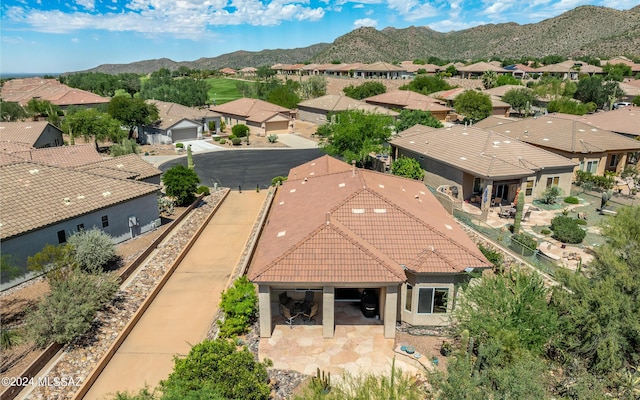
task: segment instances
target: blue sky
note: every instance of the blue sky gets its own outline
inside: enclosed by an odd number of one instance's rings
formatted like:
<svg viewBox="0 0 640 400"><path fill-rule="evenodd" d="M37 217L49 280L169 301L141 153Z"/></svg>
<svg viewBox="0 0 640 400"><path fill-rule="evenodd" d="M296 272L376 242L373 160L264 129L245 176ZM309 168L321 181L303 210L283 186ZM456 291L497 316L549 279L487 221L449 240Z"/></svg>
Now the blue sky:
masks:
<svg viewBox="0 0 640 400"><path fill-rule="evenodd" d="M0 7L0 73L57 73L84 70L103 64L118 64L165 57L177 61L192 61L204 57L213 57L238 50L259 51L265 49L302 47L321 42L330 42L360 26L389 27L427 26L441 32L464 29L488 23L515 22L522 24L533 23L556 16L580 5L605 5L619 9L630 9L638 4L638 0L618 0L614 2L600 0L287 0L3 0Z"/></svg>

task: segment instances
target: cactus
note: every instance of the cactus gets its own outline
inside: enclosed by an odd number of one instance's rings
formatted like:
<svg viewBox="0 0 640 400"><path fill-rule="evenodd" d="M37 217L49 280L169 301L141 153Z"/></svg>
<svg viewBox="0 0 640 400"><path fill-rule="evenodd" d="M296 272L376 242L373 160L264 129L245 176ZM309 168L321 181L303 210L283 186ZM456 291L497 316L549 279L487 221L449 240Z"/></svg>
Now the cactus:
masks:
<svg viewBox="0 0 640 400"><path fill-rule="evenodd" d="M312 378L311 385L314 390L324 393L328 393L331 389L330 378L330 372L326 374L324 371L321 372L320 368L317 368L316 376Z"/></svg>
<svg viewBox="0 0 640 400"><path fill-rule="evenodd" d="M188 145L187 150L187 163L188 169L193 170L194 170L195 165L194 165L191 147L191 145Z"/></svg>
<svg viewBox="0 0 640 400"><path fill-rule="evenodd" d="M461 332L461 348L465 351L467 351L469 342L469 337L470 335L468 330L466 329Z"/></svg>

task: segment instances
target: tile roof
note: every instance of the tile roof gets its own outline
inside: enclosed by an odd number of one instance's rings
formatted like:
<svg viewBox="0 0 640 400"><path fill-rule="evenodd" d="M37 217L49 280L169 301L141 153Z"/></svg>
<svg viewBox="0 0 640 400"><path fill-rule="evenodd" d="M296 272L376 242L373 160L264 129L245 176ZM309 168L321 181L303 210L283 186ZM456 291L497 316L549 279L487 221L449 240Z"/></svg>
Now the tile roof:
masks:
<svg viewBox="0 0 640 400"><path fill-rule="evenodd" d="M163 172L146 161L136 154L125 155L106 159L79 167L77 169L89 172L90 171L100 175L116 177L121 177L131 179L141 180L159 175Z"/></svg>
<svg viewBox="0 0 640 400"><path fill-rule="evenodd" d="M581 116L565 114L553 114L559 118L564 118L582 122L597 128L623 134L630 135L640 136L640 107L629 106L609 111L603 111L592 114L588 114Z"/></svg>
<svg viewBox="0 0 640 400"><path fill-rule="evenodd" d="M53 166L64 167L74 167L102 161L102 157L96 149L94 144L78 144L80 145L52 147L19 151L12 153L13 155L18 157L25 161L31 161Z"/></svg>
<svg viewBox="0 0 640 400"><path fill-rule="evenodd" d="M388 92L363 99L366 102L387 105L391 107L398 107L412 110L433 111L451 111L452 109L442 104L434 98L411 91L407 90L393 90Z"/></svg>
<svg viewBox="0 0 640 400"><path fill-rule="evenodd" d="M216 106L211 107L210 110L222 114L229 114L247 117L258 112L265 111L269 111L282 113L286 115L291 114L292 110L258 99L242 98Z"/></svg>
<svg viewBox="0 0 640 400"><path fill-rule="evenodd" d="M298 167L299 178L287 181L278 189L269 214L269 219L260 238L248 275L253 282L348 283L402 282L406 279L403 265L419 273L461 273L467 267L486 268L491 266L470 239L421 182L366 170L354 169L348 164L324 156ZM436 264L426 260L425 253L437 253Z"/></svg>
<svg viewBox="0 0 640 400"><path fill-rule="evenodd" d="M56 223L159 191L160 186L141 182L110 178L72 169L62 168L29 162L20 162L0 166L0 185L3 189L2 198L2 214L0 218L0 236L3 240L30 232Z"/></svg>
<svg viewBox="0 0 640 400"><path fill-rule="evenodd" d="M532 90L525 87L527 86L521 85L503 85L494 88L483 90L483 92L492 96L502 97L503 96L509 91L513 89L523 89Z"/></svg>
<svg viewBox="0 0 640 400"><path fill-rule="evenodd" d="M75 89L61 83L55 79L46 79L35 77L34 78L14 79L8 81L3 85L0 95L4 101L9 101L18 102L23 105L33 98L38 98L42 100L47 100L56 105L61 106L77 105L100 104L108 103L110 99L79 89Z"/></svg>
<svg viewBox="0 0 640 400"><path fill-rule="evenodd" d="M385 62L378 61L380 62L375 62L370 64L366 64L356 69L357 71L376 72L397 72L406 71L404 68Z"/></svg>
<svg viewBox="0 0 640 400"><path fill-rule="evenodd" d="M340 172L351 171L354 167L346 163L328 155L323 156L300 165L291 169L287 179L292 180L302 179L315 176L320 176Z"/></svg>
<svg viewBox="0 0 640 400"><path fill-rule="evenodd" d="M506 135L470 126L455 125L451 127L438 129L419 125L415 126L401 132L390 141L391 145L406 149L449 165L477 176L492 178L525 177L533 175L536 171L546 168L560 167L573 168L576 163L564 157L512 138Z"/></svg>
<svg viewBox="0 0 640 400"><path fill-rule="evenodd" d="M490 63L484 62L480 62L458 68L457 69L458 71L467 72L481 72L492 71L504 73L508 71L501 67Z"/></svg>
<svg viewBox="0 0 640 400"><path fill-rule="evenodd" d="M571 60L567 60L556 64L552 64L544 66L537 68L537 72L562 73L576 72L585 73L601 73L604 71L601 67L590 65L584 62Z"/></svg>
<svg viewBox="0 0 640 400"><path fill-rule="evenodd" d="M381 107L369 104L363 101L357 100L344 95L339 95L330 94L324 96L304 101L298 104L298 107L307 107L330 112L337 112L351 110L361 110L366 112L396 116L400 115L397 112Z"/></svg>
<svg viewBox="0 0 640 400"><path fill-rule="evenodd" d="M48 121L19 121L17 122L0 122L0 141L8 141L24 143L32 146L36 143L47 127L49 125L50 125Z"/></svg>
<svg viewBox="0 0 640 400"><path fill-rule="evenodd" d="M625 137L616 133L595 127L580 121L546 115L532 118L528 118L520 120L503 122L497 119L477 122L474 126L501 133L513 138L541 147L572 153L596 153L619 150L628 151L640 150L640 142Z"/></svg>
<svg viewBox="0 0 640 400"><path fill-rule="evenodd" d="M166 102L155 100L147 100L147 104L154 104L158 109L160 122L158 126L163 129L167 129L173 126L183 120L186 119L199 123L203 118L212 117L219 117L220 115L208 109L201 109L184 106L176 103Z"/></svg>

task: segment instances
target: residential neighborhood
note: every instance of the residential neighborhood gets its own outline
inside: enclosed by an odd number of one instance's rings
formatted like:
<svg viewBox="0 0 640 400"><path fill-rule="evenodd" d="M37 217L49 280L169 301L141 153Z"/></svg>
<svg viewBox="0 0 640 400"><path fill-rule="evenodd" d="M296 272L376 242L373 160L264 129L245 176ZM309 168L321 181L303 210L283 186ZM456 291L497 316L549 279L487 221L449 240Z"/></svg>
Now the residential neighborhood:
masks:
<svg viewBox="0 0 640 400"><path fill-rule="evenodd" d="M637 220L640 216L640 58L575 59L559 57L527 60L411 60L364 63L281 63L209 70L161 70L135 76L133 89L124 73L109 81L102 73L82 72L54 79L37 77L2 80L0 142L2 289L3 356L2 377L59 378L73 369L81 382L69 388L3 387L3 398L141 398L150 389L158 399L168 393L183 398L303 399L340 393L351 377L390 376L414 398L449 399L471 376L482 376L463 398L527 398L583 398L588 389L568 395L571 380L595 382L590 390L614 398L631 398L638 393L638 325ZM180 362L198 371L235 366L226 386L212 380L187 389L177 376ZM616 293L622 303L613 308L603 294ZM229 357L228 361L201 361L202 354Z"/></svg>

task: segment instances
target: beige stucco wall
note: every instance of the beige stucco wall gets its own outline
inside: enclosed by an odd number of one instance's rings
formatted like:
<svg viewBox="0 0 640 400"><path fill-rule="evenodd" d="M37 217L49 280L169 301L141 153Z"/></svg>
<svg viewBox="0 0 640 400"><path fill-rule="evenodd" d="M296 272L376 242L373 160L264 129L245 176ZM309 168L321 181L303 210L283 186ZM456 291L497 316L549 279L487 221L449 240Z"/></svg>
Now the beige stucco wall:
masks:
<svg viewBox="0 0 640 400"><path fill-rule="evenodd" d="M400 315L400 319L404 322L415 325L447 326L450 322L450 317L453 310L454 300L456 294L455 285L463 280L465 276L457 275L415 275L408 272L407 277L409 282L402 285L399 293ZM417 310L419 291L420 288L445 288L449 290L449 297L447 303L447 313L439 314L418 314ZM412 310L408 311L406 307L407 303L407 283L413 287L412 300Z"/></svg>

